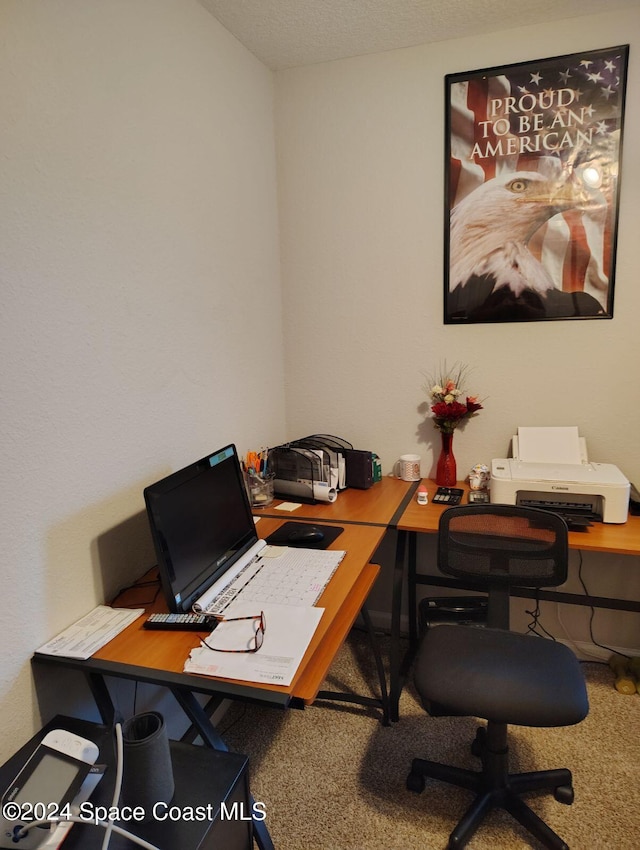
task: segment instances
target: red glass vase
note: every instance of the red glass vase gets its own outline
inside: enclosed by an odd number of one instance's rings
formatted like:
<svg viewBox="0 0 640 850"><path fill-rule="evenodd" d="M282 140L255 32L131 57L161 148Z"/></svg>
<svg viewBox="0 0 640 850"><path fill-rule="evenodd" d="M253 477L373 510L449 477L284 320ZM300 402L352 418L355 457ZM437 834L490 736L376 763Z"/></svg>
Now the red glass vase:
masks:
<svg viewBox="0 0 640 850"><path fill-rule="evenodd" d="M449 433L441 432L441 451L438 460L436 470L436 483L438 486L451 487L455 487L457 483L457 475L456 462L452 448L453 433Z"/></svg>

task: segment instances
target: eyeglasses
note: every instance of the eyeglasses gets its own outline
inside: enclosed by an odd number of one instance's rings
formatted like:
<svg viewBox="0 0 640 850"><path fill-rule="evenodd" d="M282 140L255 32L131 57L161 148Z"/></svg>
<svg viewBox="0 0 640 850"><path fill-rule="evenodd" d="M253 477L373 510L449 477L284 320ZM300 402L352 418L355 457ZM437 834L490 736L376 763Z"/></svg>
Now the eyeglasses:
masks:
<svg viewBox="0 0 640 850"><path fill-rule="evenodd" d="M246 617L226 618L218 615L214 618L219 622L235 622L249 620L254 620L255 630L247 648L243 649L224 649L213 647L204 638L199 638L203 646L213 651L219 652L236 653L254 653L258 651L263 644L266 627L266 617L262 610L260 614Z"/></svg>

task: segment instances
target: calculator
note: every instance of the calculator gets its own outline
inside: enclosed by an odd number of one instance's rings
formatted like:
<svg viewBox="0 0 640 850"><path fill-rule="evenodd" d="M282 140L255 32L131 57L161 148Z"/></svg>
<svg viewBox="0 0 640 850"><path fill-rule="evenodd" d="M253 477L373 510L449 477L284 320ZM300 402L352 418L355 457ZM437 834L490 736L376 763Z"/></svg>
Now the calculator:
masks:
<svg viewBox="0 0 640 850"><path fill-rule="evenodd" d="M451 507L459 504L461 500L464 490L457 488L443 487L439 487L433 497L432 502L439 504L444 504Z"/></svg>

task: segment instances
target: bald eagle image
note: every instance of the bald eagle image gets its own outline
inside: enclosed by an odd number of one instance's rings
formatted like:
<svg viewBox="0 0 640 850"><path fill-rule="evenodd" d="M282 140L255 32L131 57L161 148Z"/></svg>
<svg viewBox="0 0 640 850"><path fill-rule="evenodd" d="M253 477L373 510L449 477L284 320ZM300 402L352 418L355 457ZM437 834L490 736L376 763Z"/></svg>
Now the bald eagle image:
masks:
<svg viewBox="0 0 640 850"><path fill-rule="evenodd" d="M472 321L507 321L603 314L603 308L595 298L583 292L564 292L558 288L543 265L529 250L528 244L534 233L546 222L559 213L577 207L585 209L593 202L586 191L570 179L559 181L538 172L521 171L498 176L485 182L455 206L450 217L450 270L447 309L449 319Z"/></svg>

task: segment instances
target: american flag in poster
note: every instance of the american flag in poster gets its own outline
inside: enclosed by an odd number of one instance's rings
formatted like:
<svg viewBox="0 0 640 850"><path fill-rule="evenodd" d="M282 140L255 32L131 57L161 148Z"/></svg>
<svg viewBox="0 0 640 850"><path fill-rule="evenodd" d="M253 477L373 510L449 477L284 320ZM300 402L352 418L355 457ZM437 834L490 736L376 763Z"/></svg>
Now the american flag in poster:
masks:
<svg viewBox="0 0 640 850"><path fill-rule="evenodd" d="M522 321L559 318L612 317L619 174L628 46L607 49L447 76L447 206L445 274L446 281L445 322Z"/></svg>

